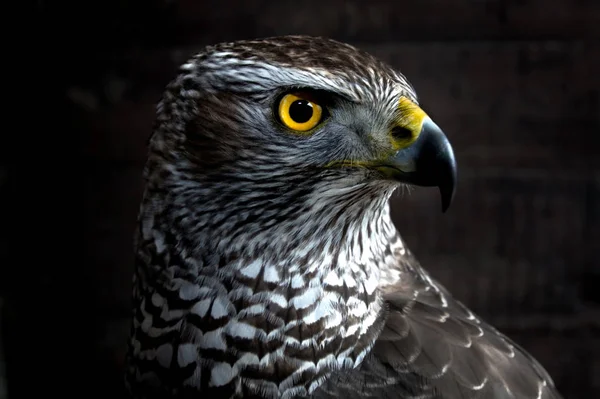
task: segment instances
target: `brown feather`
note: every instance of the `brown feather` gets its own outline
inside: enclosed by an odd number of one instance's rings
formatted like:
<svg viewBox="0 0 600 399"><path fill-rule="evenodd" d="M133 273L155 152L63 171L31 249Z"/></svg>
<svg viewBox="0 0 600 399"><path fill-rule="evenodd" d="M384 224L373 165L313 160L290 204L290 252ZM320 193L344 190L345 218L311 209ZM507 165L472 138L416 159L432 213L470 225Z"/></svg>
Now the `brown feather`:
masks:
<svg viewBox="0 0 600 399"><path fill-rule="evenodd" d="M365 360L359 369L345 375L335 375L313 396L318 398L333 397L357 398L361 397L439 399L561 399L560 395L554 387L552 380L539 363L518 345L489 325L479 319L461 303L452 297L444 287L432 280L411 255L406 253L398 266L403 270L401 281L381 288L388 310L385 327L377 339L370 355Z"/></svg>

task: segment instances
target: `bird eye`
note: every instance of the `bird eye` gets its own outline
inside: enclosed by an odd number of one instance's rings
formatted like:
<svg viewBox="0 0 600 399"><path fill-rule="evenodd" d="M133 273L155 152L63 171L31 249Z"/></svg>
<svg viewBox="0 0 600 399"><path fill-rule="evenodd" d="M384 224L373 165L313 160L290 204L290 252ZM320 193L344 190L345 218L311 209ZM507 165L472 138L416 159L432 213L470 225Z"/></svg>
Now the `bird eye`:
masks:
<svg viewBox="0 0 600 399"><path fill-rule="evenodd" d="M289 94L282 97L279 104L278 111L279 117L282 123L287 127L298 132L305 132L313 128L322 120L323 110L321 106L312 100L308 94L300 93Z"/></svg>

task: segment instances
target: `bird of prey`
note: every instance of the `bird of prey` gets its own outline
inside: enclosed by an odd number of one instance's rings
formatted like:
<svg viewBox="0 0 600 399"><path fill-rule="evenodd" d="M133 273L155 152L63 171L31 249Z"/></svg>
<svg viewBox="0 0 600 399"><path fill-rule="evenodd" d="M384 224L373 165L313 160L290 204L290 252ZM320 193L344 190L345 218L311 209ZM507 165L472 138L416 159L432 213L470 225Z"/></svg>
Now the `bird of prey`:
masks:
<svg viewBox="0 0 600 399"><path fill-rule="evenodd" d="M556 399L561 398L547 372L530 354L461 304L423 268L404 243L391 220L388 199L402 185L439 186L443 211L452 203L457 175L453 150L445 134L420 107L414 89L403 75L374 57L350 45L325 38L286 36L211 45L182 65L176 78L168 85L159 104L144 172L145 188L138 217L133 297L133 319L127 359L126 382L134 398L416 398Z"/></svg>

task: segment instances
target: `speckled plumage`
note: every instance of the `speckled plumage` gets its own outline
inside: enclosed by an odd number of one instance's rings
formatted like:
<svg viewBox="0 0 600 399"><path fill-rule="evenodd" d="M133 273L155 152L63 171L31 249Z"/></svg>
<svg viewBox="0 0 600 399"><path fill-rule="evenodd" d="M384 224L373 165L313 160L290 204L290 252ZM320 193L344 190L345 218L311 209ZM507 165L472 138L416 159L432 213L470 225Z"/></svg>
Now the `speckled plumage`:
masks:
<svg viewBox="0 0 600 399"><path fill-rule="evenodd" d="M391 220L387 200L400 183L384 178L373 169L351 165L388 152L390 126L398 120L398 99L403 96L416 102L416 94L404 77L377 59L348 45L326 39L296 36L222 44L208 47L181 67L179 76L168 86L158 108L145 171L146 184L136 236L136 266L134 280L134 313L128 360L127 383L135 398L261 397L266 398L316 397L463 398L559 398L548 375L537 362L507 338L477 318L428 275L404 245ZM310 136L296 136L285 131L273 117L273 103L286 90L307 88L326 94L331 117ZM350 166L330 168L329 164L344 160Z"/></svg>

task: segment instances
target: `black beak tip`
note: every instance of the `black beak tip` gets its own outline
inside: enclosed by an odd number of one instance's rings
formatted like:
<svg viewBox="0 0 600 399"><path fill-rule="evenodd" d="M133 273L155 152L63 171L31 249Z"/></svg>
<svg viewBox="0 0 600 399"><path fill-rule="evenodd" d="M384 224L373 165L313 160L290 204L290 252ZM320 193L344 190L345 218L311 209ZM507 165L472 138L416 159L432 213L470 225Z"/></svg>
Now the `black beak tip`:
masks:
<svg viewBox="0 0 600 399"><path fill-rule="evenodd" d="M441 207L442 213L446 213L446 212L449 208L452 202L453 198L453 194L448 194L450 193L446 192L440 187L441 199Z"/></svg>
<svg viewBox="0 0 600 399"><path fill-rule="evenodd" d="M442 213L446 213L453 201L455 194L456 190L457 178L457 173L455 161L452 156L452 162L453 164L450 170L449 176L445 179L444 183L439 185L439 187L441 198Z"/></svg>

